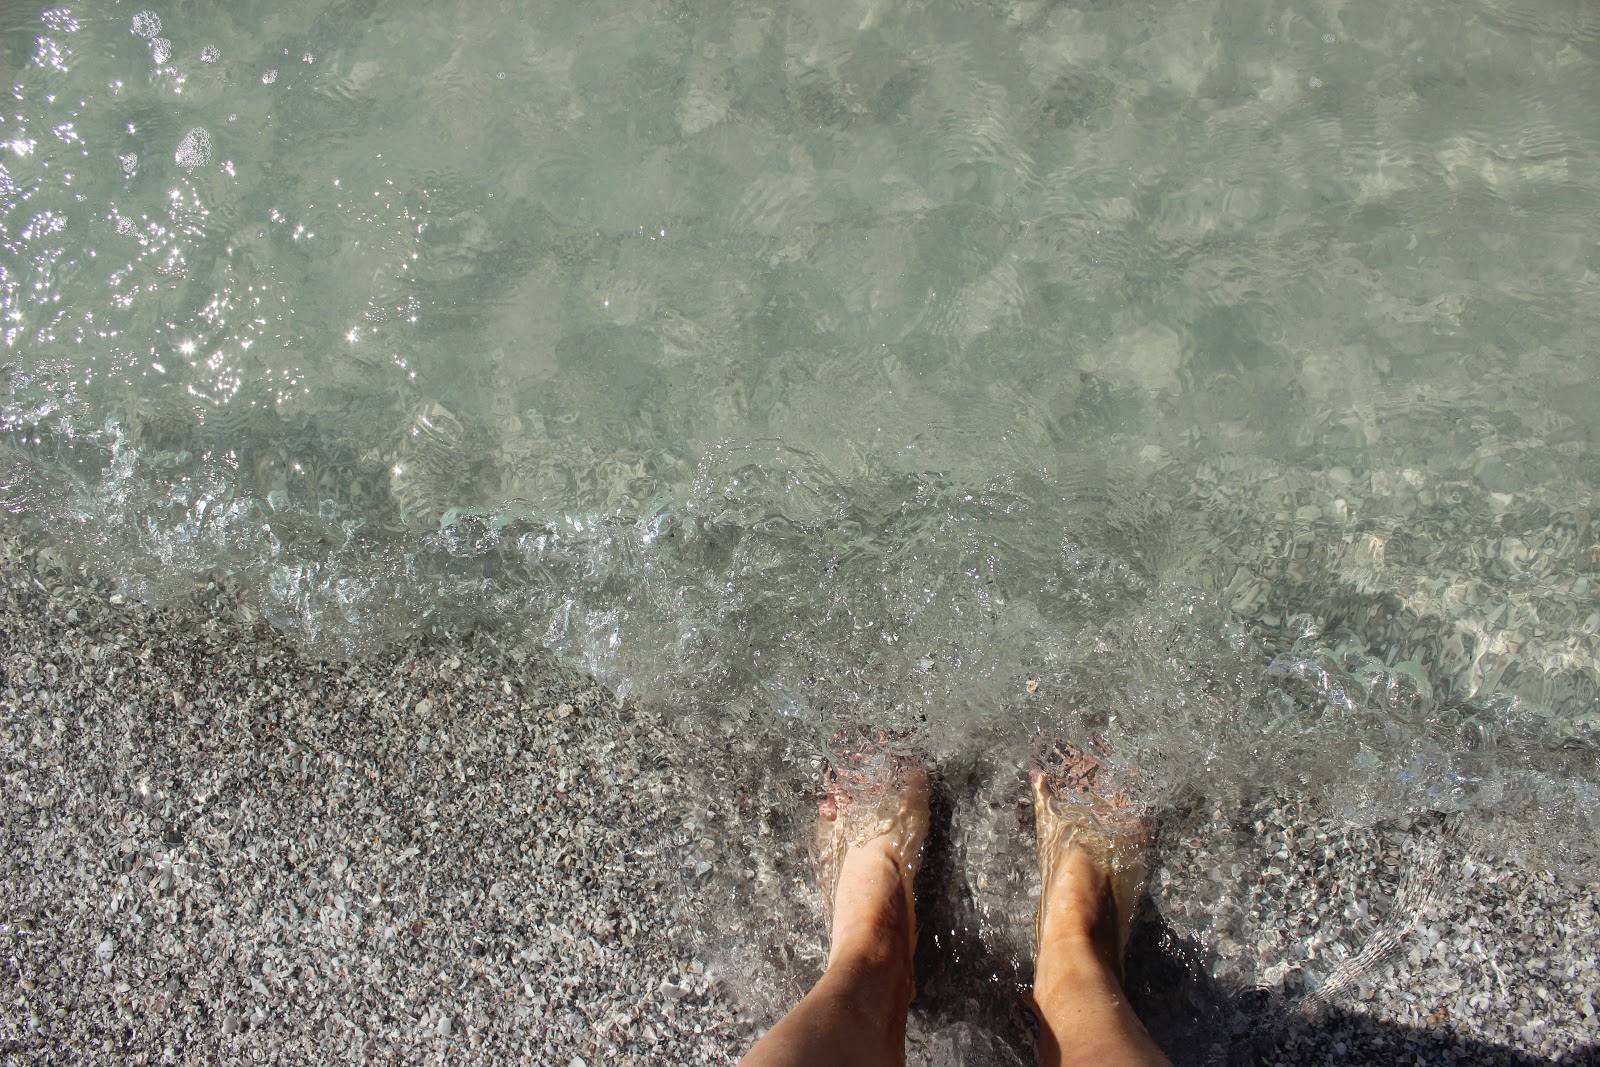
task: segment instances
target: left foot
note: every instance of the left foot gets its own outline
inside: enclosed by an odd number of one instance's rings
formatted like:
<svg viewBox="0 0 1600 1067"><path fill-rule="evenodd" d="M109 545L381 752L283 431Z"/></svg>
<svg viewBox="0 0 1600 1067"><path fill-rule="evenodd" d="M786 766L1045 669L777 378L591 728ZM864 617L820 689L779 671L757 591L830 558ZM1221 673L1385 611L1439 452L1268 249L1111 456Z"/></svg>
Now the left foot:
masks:
<svg viewBox="0 0 1600 1067"><path fill-rule="evenodd" d="M1036 928L1036 957L1046 945L1062 938L1088 943L1120 979L1123 955L1148 874L1153 823L1129 795L1106 788L1107 769L1101 761L1068 744L1058 743L1046 755L1032 777L1037 843L1041 873L1041 895Z"/></svg>
<svg viewBox="0 0 1600 1067"><path fill-rule="evenodd" d="M826 796L821 800L814 855L826 907L831 917L830 969L837 964L868 967L886 965L908 970L916 939L913 884L922 862L929 822L930 781L926 768L916 760L890 754L881 741L841 755L842 769L828 771L825 780Z"/></svg>

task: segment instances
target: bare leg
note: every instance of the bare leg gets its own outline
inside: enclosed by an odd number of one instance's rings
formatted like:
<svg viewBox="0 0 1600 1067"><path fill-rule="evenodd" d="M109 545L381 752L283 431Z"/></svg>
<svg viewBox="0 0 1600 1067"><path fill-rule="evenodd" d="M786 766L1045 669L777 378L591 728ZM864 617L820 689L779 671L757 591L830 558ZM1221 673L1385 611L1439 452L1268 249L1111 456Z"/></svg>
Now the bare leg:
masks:
<svg viewBox="0 0 1600 1067"><path fill-rule="evenodd" d="M1143 890L1150 825L1123 794L1104 794L1099 783L1101 763L1066 745L1057 750L1058 766L1035 775L1034 796L1043 881L1033 999L1041 1022L1041 1061L1044 1067L1171 1067L1127 1003L1121 984L1121 958L1137 901Z"/></svg>
<svg viewBox="0 0 1600 1067"><path fill-rule="evenodd" d="M877 1067L903 1064L906 1015L914 990L912 962L916 938L912 889L928 827L928 778L921 766L904 769L887 787L893 790L898 810L887 829L858 842L848 842L840 868L833 906L832 941L826 972L804 999L754 1046L741 1062L744 1067L793 1067L836 1064L845 1067ZM825 824L846 819L851 797L839 796L824 801L820 811Z"/></svg>

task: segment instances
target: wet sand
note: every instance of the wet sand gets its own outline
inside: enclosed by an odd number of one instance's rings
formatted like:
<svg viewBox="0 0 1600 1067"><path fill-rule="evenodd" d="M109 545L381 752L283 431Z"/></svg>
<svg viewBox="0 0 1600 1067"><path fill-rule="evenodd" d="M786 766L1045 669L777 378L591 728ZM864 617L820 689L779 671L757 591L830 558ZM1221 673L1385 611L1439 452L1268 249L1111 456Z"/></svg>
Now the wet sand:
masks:
<svg viewBox="0 0 1600 1067"><path fill-rule="evenodd" d="M415 641L360 663L314 663L243 611L224 583L199 586L188 609L151 610L13 531L0 544L4 682L0 697L0 946L0 1057L9 1062L304 1062L616 1064L733 1062L814 963L786 946L820 944L820 932L768 928L743 957L714 924L733 825L761 819L784 873L804 869L803 817L715 784L706 768L746 757L730 739L618 700L579 671L469 635ZM1131 953L1132 994L1177 1062L1343 1063L1592 1061L1600 1038L1600 931L1594 889L1483 856L1447 819L1423 816L1404 826L1350 827L1320 816L1315 799L1267 797L1173 814L1164 827L1152 896ZM1031 1037L1016 983L963 986L928 938L930 968L912 1026L911 1063L1031 1063ZM1333 915L1369 932L1348 965L1349 939L1319 943L1320 921ZM1244 902L1226 931L1207 924L1207 904L1224 885ZM961 910L930 901L932 921ZM958 882L934 877L935 895Z"/></svg>

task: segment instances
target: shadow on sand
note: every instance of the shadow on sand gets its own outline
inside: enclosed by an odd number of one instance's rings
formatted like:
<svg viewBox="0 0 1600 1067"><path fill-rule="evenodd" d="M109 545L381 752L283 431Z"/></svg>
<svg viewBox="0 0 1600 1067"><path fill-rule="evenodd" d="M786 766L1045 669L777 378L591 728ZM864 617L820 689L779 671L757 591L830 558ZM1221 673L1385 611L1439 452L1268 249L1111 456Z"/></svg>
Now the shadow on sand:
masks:
<svg viewBox="0 0 1600 1067"><path fill-rule="evenodd" d="M1336 1007L1308 1008L1302 992L1237 987L1215 980L1199 962L1207 952L1169 926L1153 908L1146 907L1137 921L1127 953L1128 995L1139 1016L1176 1067L1309 1067L1315 1065L1406 1067L1455 1064L1476 1067L1589 1067L1600 1063L1600 1045L1591 1044L1555 1059L1469 1037L1448 1027L1416 1027L1387 1022ZM950 807L936 791L929 853L917 899L927 902L917 956L918 996L912 1011L926 1037L921 1048L910 1048L907 1060L949 1067L1009 1067L1037 1064L1037 1025L1027 999L1032 976L1028 945L998 952L973 933L971 905L951 883Z"/></svg>
<svg viewBox="0 0 1600 1067"><path fill-rule="evenodd" d="M1128 951L1128 994L1137 1012L1176 1067L1367 1065L1390 1067L1455 1064L1477 1067L1586 1067L1600 1063L1600 1045L1591 1044L1554 1060L1466 1036L1446 1027L1420 1028L1391 1023L1335 1008L1303 1013L1300 999L1261 989L1228 988L1183 960L1200 958L1199 946L1187 945L1157 917L1140 919ZM925 948L919 959L919 974L925 975L913 1010L935 1035L922 1055L942 1067L1037 1064L1036 1024L1026 1002L1027 973L1018 973L1012 961L993 957L978 942L952 945L947 938L939 949ZM975 973L1003 976L975 989L967 976Z"/></svg>

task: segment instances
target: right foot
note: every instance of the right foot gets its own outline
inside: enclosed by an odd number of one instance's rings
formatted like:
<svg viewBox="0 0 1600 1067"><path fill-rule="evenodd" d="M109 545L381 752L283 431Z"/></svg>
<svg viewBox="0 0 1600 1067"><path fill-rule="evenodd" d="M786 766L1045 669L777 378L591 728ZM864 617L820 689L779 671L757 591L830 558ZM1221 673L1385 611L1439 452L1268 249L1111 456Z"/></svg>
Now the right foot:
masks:
<svg viewBox="0 0 1600 1067"><path fill-rule="evenodd" d="M1046 945L1065 944L1087 945L1120 979L1122 957L1148 873L1148 851L1154 824L1125 793L1107 791L1104 763L1072 746L1058 743L1034 772L1032 780L1041 881L1041 893L1036 932L1036 957Z"/></svg>

